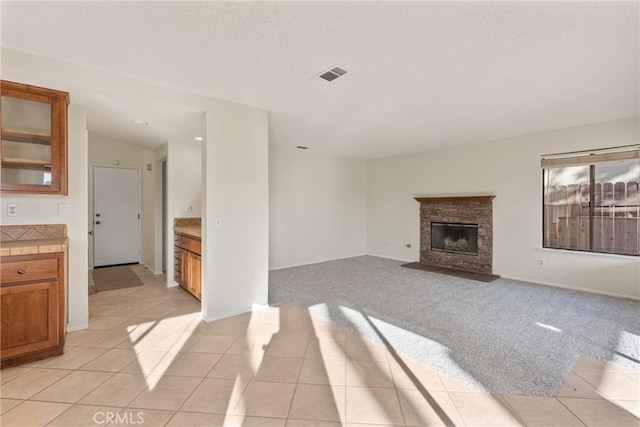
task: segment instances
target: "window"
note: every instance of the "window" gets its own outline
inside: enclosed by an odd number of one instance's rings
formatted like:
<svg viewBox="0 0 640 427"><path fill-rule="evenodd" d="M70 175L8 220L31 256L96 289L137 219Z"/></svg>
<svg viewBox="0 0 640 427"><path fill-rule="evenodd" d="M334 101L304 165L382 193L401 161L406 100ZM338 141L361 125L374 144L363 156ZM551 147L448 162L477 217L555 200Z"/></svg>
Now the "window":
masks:
<svg viewBox="0 0 640 427"><path fill-rule="evenodd" d="M563 249L640 256L640 146L630 146L613 149L557 155L550 155L542 157L543 179L543 247L548 248Z"/></svg>

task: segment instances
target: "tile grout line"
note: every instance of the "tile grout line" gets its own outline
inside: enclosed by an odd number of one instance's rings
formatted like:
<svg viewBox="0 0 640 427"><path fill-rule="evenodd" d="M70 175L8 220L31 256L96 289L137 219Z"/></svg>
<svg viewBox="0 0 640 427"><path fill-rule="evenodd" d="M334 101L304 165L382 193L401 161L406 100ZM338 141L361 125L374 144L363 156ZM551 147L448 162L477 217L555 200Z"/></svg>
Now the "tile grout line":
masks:
<svg viewBox="0 0 640 427"><path fill-rule="evenodd" d="M56 380L52 383L50 384L30 395L26 398L23 400L27 401L31 400L31 398L45 389L50 387L69 375L75 371L69 369L69 373L66 374ZM34 367L33 370L34 371L37 369L54 369L52 368L42 368ZM66 370L64 369L56 369L59 370ZM18 377L14 379L15 381ZM12 380L8 382L12 382L13 380ZM26 374L25 372L23 375Z"/></svg>
<svg viewBox="0 0 640 427"><path fill-rule="evenodd" d="M515 416L516 420L522 423L523 426L529 427L529 425L525 421L515 409L508 401L503 395L495 395L504 403L502 406L504 407L506 404L506 407L510 414ZM493 393L489 395L494 396Z"/></svg>
<svg viewBox="0 0 640 427"><path fill-rule="evenodd" d="M285 424L289 419L291 415L291 411L293 407L293 403L295 399L296 393L298 389L298 386L304 363L311 339L311 332L307 338L304 351L302 355L302 364L295 383L290 404L289 403L289 408L287 412L287 415L285 419ZM315 336L315 332L313 328L313 323L311 329L313 332L313 336ZM310 314L306 314L309 316L310 318ZM281 322L280 325L281 327ZM266 350L265 353L266 355Z"/></svg>
<svg viewBox="0 0 640 427"><path fill-rule="evenodd" d="M464 417L463 417L462 413L458 407L455 403L455 402L451 395L451 390L450 392L447 388L445 391L445 392L448 398L451 402L455 411L459 418L466 427L467 422L466 422ZM446 387L443 383L443 387L444 387L446 388Z"/></svg>
<svg viewBox="0 0 640 427"><path fill-rule="evenodd" d="M188 395L184 401L179 405L177 411L176 409L176 414L182 408L195 392L202 384L203 383L205 379L207 379L209 374L215 367L220 361L225 353L223 353L218 359L211 367L194 388ZM198 340L198 341L203 338L201 336ZM175 413L172 417L172 419L175 415ZM178 359L176 361L180 359L178 357Z"/></svg>
<svg viewBox="0 0 640 427"><path fill-rule="evenodd" d="M595 372L601 374L601 378L606 375L607 372L621 375L626 378L630 378L623 374L623 372L609 371L604 370L598 371L593 371L582 370L578 371L571 371L576 375L593 388L604 398L612 402L615 400L625 400L623 399L614 399L608 394L597 386L593 384L586 378L582 376L579 372ZM629 379L632 381L634 379ZM640 385L637 386L640 387ZM636 382L638 381L633 381Z"/></svg>
<svg viewBox="0 0 640 427"><path fill-rule="evenodd" d="M589 427L588 426L587 422L580 417L574 412L566 405L561 401L559 397L556 396L555 399L565 408L577 419L585 426Z"/></svg>
<svg viewBox="0 0 640 427"><path fill-rule="evenodd" d="M93 405L86 405L75 403L77 404L73 404L68 408L56 417L48 422L45 426L45 427L51 425L51 423L58 419L71 410L75 407L80 406L95 406L109 408L115 408L118 410L115 412L119 413L123 408L116 406ZM102 424L105 425L107 424Z"/></svg>
<svg viewBox="0 0 640 427"><path fill-rule="evenodd" d="M115 373L109 373L111 375L92 389L88 392L80 397L76 402L71 402L72 405L77 404L81 400L87 396L105 383L115 376ZM34 395L27 400L34 401L47 401L45 400L32 400L36 395L52 387L56 383L54 383ZM71 375L76 372L91 372L89 371L82 371L74 370L74 371L59 380L59 381ZM71 403L69 402L61 402L49 401L47 402L60 403Z"/></svg>

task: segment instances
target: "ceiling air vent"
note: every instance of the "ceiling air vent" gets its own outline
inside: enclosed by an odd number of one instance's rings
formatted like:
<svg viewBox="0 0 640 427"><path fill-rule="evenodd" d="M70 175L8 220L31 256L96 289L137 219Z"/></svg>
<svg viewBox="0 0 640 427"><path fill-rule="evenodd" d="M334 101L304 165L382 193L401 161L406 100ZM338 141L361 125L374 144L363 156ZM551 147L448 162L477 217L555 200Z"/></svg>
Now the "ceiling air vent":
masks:
<svg viewBox="0 0 640 427"><path fill-rule="evenodd" d="M329 82L330 82L347 73L347 71L339 67L335 67L319 75L319 77Z"/></svg>

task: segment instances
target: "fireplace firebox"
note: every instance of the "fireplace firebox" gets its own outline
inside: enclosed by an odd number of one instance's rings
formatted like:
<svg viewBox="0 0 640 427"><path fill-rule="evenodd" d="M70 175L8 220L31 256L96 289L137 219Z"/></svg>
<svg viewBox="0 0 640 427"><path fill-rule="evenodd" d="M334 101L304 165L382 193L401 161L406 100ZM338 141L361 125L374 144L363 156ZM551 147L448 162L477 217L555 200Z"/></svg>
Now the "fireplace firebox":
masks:
<svg viewBox="0 0 640 427"><path fill-rule="evenodd" d="M471 255L478 255L478 224L449 223L437 222L431 222L431 250L438 251Z"/></svg>

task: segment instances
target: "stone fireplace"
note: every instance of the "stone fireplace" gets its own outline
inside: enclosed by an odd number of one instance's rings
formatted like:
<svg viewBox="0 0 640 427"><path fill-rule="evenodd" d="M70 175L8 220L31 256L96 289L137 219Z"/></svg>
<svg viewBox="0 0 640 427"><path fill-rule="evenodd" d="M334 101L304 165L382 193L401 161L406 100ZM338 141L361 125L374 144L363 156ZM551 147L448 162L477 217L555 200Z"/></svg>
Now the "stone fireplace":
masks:
<svg viewBox="0 0 640 427"><path fill-rule="evenodd" d="M485 196L461 196L423 197L414 199L420 202L420 263L428 266L449 268L474 273L492 275L492 249L493 243L492 202L494 195Z"/></svg>

